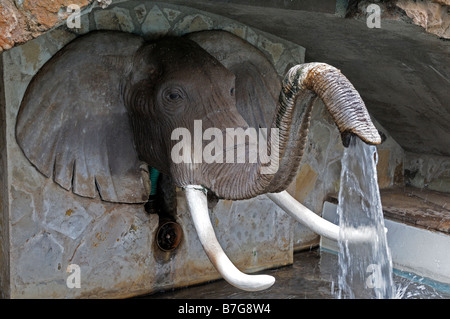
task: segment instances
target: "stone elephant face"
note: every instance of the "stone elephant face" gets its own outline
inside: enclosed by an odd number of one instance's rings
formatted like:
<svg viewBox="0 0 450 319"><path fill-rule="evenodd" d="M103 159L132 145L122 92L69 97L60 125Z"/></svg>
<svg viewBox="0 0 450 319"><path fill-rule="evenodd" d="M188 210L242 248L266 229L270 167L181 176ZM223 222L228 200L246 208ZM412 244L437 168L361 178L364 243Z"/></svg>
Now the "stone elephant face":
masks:
<svg viewBox="0 0 450 319"><path fill-rule="evenodd" d="M227 161L227 157L239 147L248 157L249 145L255 141L233 142L231 146L225 143L230 136L230 128L244 131L254 124L249 121L259 121L258 125L266 127L264 116L246 121L237 108L236 95L241 96L241 86L236 86L236 75L190 38L182 38L166 38L154 43L143 46L133 58L133 65L137 66L123 82L122 95L129 117L139 158L164 173L171 176L177 186L182 187L189 185L204 185L220 197L238 199L253 196L234 189L242 189L250 182L244 178L239 181L233 180L233 185L229 184L229 176L249 176L258 164L237 163L235 159ZM274 109L280 84L275 70L267 63L269 71L266 79L262 79L262 83L255 83L262 87L266 93L257 99L264 99L267 106L261 109ZM260 77L261 70L255 70ZM214 149L208 152L208 145ZM209 137L204 139L204 132Z"/></svg>
<svg viewBox="0 0 450 319"><path fill-rule="evenodd" d="M200 239L211 261L225 278L234 285L247 290L264 289L274 282L270 276L248 276L239 272L226 257L216 240L209 219L206 203L206 189L225 199L247 199L261 194L280 192L287 187L296 173L305 145L312 104L310 100L316 95L322 98L343 136L356 135L368 143L375 144L381 140L359 95L345 77L336 69L325 64L313 63L295 66L281 82L273 67L260 51L241 39L226 32L218 31L199 32L182 37L169 37L147 44L139 36L118 32L102 31L88 34L71 42L46 63L31 82L26 92L17 119L16 138L25 155L38 170L67 190L82 196L123 203L146 203L149 194L148 177L141 172L140 165L144 163L170 176L176 185L186 190L187 201ZM299 96L305 98L304 107L295 107ZM235 132L243 132L244 138L236 136ZM252 138L251 132L258 132L257 138ZM262 135L257 130L266 129ZM278 164L273 167L272 158Z"/></svg>

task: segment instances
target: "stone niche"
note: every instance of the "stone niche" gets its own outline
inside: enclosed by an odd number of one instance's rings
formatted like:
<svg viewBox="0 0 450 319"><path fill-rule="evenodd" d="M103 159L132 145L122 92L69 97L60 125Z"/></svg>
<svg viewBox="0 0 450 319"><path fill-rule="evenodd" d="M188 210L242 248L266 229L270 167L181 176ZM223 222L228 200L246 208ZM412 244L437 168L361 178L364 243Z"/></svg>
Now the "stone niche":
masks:
<svg viewBox="0 0 450 319"><path fill-rule="evenodd" d="M115 204L78 196L66 191L39 173L23 154L15 139L15 127L18 110L28 83L45 62L67 43L82 34L95 30L118 30L139 34L149 40L166 35L180 35L196 31L216 29L229 31L259 48L272 62L281 77L291 66L304 62L305 48L226 18L192 8L151 1L117 1L106 9L98 8L83 13L78 30L62 25L22 45L3 52L0 65L2 73L0 104L0 296L4 298L119 298L151 293L155 291L196 284L221 278L208 259L198 239L181 192L177 193L178 208L176 218L183 231L181 246L171 252L163 252L156 246L155 235L159 225L159 216L145 213L144 205ZM319 237L304 226L294 222L264 195L250 200L240 201L221 201L209 212L218 239L227 254L240 270L250 273L293 263L293 251L319 244ZM340 162L343 149L337 129L322 103L318 101L314 107L308 143L297 178L287 190L316 213L321 212L326 195L339 190ZM382 170L378 173L386 187L393 186L395 173L403 164L403 151L381 127L375 123L387 136L386 142L379 147ZM68 279L74 273L71 265L78 265L80 284L79 288L68 285Z"/></svg>

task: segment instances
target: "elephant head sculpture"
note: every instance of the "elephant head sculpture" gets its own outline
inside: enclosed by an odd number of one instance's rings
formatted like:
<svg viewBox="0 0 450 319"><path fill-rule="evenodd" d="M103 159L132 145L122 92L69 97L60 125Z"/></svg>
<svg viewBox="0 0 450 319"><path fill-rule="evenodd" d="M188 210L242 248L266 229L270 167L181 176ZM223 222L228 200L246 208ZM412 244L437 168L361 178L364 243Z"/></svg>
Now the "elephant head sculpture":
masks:
<svg viewBox="0 0 450 319"><path fill-rule="evenodd" d="M293 199L284 191L296 174L306 141L312 105L316 97L321 98L336 122L345 143L347 135L355 134L368 144L379 144L381 140L358 93L347 79L334 67L321 63L308 63L292 67L282 82L271 64L261 52L240 38L223 31L206 31L179 37L166 37L154 42L145 42L140 36L112 31L99 31L77 38L62 49L41 68L28 87L22 102L16 123L16 138L26 157L44 175L65 189L81 196L94 198L98 196L105 201L127 203L146 203L149 193L146 176L141 174L140 165L144 163L171 177L177 186L184 189L189 209L200 240L210 260L226 280L237 287L247 290L260 290L271 286L275 280L271 276L242 274L228 259L216 239L208 214L206 192L212 192L220 198L238 200L266 194L285 210L320 234L337 238L337 226L331 225ZM199 159L195 143L203 150L209 144L204 140L183 140L183 144L172 138L174 132L191 132L194 136L200 122L202 132L214 128L209 137L226 140L230 138L228 129L268 128L267 135L256 141L266 147L266 158L256 156L253 161L225 161L226 156L240 148L249 159L255 149L248 138L214 151L215 162ZM268 165L267 156L277 153L278 166L273 169ZM173 151L181 146L185 161L173 160Z"/></svg>

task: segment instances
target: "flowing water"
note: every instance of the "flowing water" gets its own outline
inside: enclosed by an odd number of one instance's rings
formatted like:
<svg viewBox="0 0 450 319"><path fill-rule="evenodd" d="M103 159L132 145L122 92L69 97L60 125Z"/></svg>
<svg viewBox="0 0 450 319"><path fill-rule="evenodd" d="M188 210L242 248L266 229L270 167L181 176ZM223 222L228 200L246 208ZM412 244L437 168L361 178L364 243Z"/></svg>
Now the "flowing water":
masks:
<svg viewBox="0 0 450 319"><path fill-rule="evenodd" d="M338 256L339 268L337 298L359 298L382 299L395 297L395 286L393 282L392 262L386 236L382 209L377 180L376 164L377 158L376 148L366 144L356 137L352 137L349 147L345 149L342 160L341 181L338 210L340 230L339 239L339 252Z"/></svg>

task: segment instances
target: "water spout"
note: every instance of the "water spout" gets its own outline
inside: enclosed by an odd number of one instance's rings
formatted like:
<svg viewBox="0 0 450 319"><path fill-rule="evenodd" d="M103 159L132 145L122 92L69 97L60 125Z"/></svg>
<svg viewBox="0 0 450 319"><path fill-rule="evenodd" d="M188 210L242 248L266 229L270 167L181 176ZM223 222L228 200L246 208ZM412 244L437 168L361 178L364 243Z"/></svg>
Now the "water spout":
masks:
<svg viewBox="0 0 450 319"><path fill-rule="evenodd" d="M339 246L339 298L363 298L378 299L393 298L395 294L395 287L393 281L391 256L387 242L380 196L377 180L376 163L376 148L366 144L356 137L352 137L342 159L342 165L338 212L340 229L338 242ZM358 242L354 240L355 234L367 234L367 240Z"/></svg>

